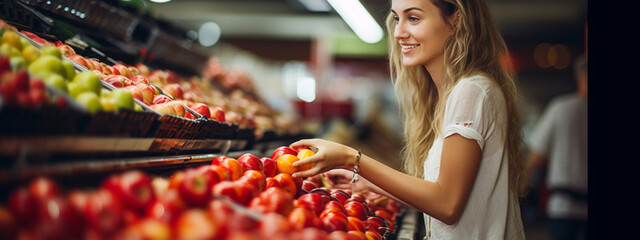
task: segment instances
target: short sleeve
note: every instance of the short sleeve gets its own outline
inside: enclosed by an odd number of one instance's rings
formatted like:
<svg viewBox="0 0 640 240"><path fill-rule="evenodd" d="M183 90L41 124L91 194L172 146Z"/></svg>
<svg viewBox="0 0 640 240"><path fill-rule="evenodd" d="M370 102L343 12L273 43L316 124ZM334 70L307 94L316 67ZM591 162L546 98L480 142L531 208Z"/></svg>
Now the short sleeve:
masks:
<svg viewBox="0 0 640 240"><path fill-rule="evenodd" d="M447 101L443 123L443 130L444 138L456 134L458 134L465 138L476 140L481 149L484 149L485 141L493 130L494 126L496 113L495 109L503 106L503 101L493 101L502 99L491 95L502 94L498 89L492 89L489 79L484 78L483 81L460 80L458 84L453 89Z"/></svg>

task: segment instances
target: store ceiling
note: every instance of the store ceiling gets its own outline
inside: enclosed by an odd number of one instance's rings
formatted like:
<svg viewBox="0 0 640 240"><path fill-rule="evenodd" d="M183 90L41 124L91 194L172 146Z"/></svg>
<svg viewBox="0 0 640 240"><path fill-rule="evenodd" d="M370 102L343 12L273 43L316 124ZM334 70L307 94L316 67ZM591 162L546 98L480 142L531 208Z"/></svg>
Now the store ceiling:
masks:
<svg viewBox="0 0 640 240"><path fill-rule="evenodd" d="M186 29L196 31L203 23L212 21L220 25L222 41L228 40L257 41L303 41L316 38L320 36L353 34L335 11L320 13L307 11L297 0L174 0L167 3L149 3L149 7L156 17L172 22ZM584 40L584 28L587 17L587 0L539 0L535 1L527 0L488 0L498 26L509 43L514 44L519 44L523 43L534 44L541 42L580 42ZM389 0L360 0L380 25L384 26L382 22L389 8Z"/></svg>

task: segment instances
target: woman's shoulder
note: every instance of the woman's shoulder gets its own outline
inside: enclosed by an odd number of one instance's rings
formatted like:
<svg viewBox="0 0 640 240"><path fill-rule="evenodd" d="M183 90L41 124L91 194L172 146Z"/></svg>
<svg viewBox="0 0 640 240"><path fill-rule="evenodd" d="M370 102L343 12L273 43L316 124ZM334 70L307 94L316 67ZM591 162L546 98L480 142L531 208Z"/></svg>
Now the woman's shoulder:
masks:
<svg viewBox="0 0 640 240"><path fill-rule="evenodd" d="M478 73L471 75L462 77L458 82L456 85L457 88L460 88L474 86L484 89L487 89L492 87L495 86L495 81L488 75L484 73Z"/></svg>
<svg viewBox="0 0 640 240"><path fill-rule="evenodd" d="M482 73L471 75L463 77L456 83L452 90L452 94L459 94L466 95L473 94L486 94L496 87L495 81L486 74Z"/></svg>

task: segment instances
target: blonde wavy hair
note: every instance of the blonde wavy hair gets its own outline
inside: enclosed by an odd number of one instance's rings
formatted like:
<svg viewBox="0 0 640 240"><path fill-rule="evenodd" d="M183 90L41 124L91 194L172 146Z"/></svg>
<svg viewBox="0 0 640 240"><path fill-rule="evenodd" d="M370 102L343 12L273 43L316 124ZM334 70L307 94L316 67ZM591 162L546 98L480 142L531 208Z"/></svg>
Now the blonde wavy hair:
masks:
<svg viewBox="0 0 640 240"><path fill-rule="evenodd" d="M441 17L447 24L451 24L447 19L459 10L458 21L454 33L445 44L445 72L440 95L428 72L423 66L406 67L403 63L401 48L398 42L394 40L395 22L393 14L389 14L386 20L389 43L389 61L391 76L399 103L404 123L405 145L402 150L405 172L416 177L423 177L424 164L429 150L437 136L441 134L441 127L446 100L457 81L464 77L481 73L485 73L491 77L503 91L506 102L508 122L505 146L509 161L509 184L511 191L522 197L526 194L527 177L525 175L525 166L524 157L521 149L523 138L519 113L517 104L518 96L514 73L508 71L501 63L501 56L507 53L507 47L494 22L487 5L486 0L430 0L435 6L439 8Z"/></svg>

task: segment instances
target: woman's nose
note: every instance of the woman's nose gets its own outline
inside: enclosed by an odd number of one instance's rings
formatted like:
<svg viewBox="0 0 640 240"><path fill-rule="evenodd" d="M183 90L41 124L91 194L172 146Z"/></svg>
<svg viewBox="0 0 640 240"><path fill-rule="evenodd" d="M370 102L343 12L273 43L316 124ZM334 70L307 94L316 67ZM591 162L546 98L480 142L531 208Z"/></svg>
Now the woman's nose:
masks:
<svg viewBox="0 0 640 240"><path fill-rule="evenodd" d="M395 29L394 32L394 38L398 40L403 39L405 39L409 37L409 36L408 32L407 32L405 27L401 24L397 24Z"/></svg>

